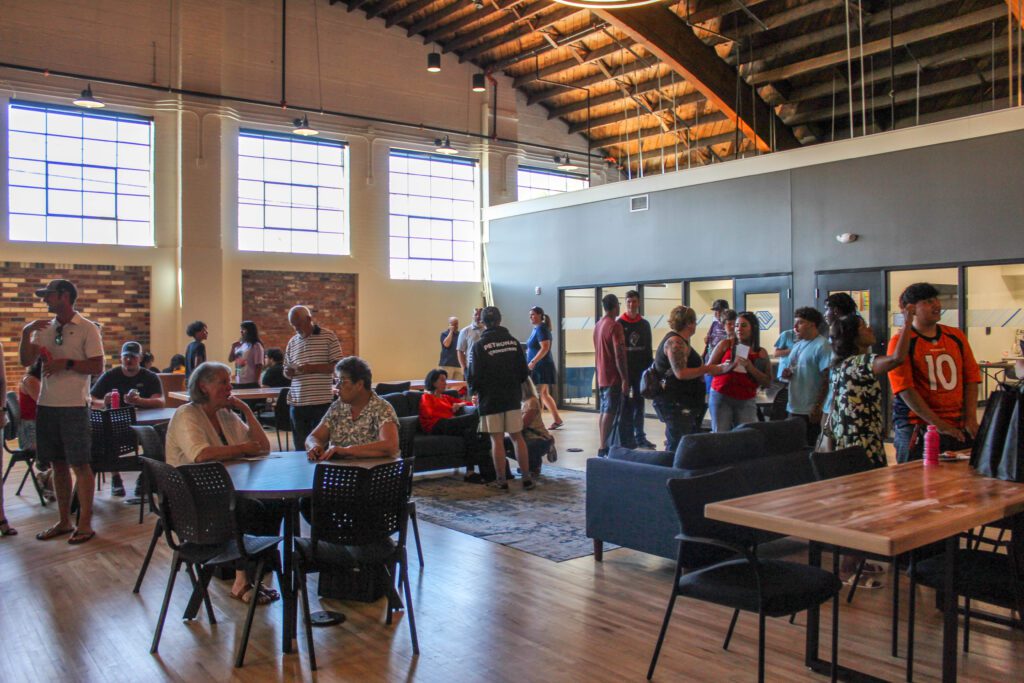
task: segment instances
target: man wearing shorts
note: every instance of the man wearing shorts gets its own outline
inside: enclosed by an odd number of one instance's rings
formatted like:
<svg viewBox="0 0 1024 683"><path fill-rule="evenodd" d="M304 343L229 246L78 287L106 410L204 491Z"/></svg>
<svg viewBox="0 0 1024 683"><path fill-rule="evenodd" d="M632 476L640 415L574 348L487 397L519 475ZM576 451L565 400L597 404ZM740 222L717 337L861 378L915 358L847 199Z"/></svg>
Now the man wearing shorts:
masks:
<svg viewBox="0 0 1024 683"><path fill-rule="evenodd" d="M70 281L59 279L36 291L55 316L52 320L35 320L24 327L19 348L21 365L30 367L39 357L43 358L41 386L36 415L37 443L37 462L52 464L54 475L54 487L59 513L59 522L37 535L37 539L46 540L70 534L69 543L75 545L89 541L95 534L91 524L95 478L90 466L91 454L90 397L89 392L90 376L102 374L104 363L101 335L97 326L76 312L77 289ZM77 480L80 516L77 528L72 525L70 515L72 470Z"/></svg>
<svg viewBox="0 0 1024 683"><path fill-rule="evenodd" d="M619 420L623 405L623 398L628 399L630 395L630 385L624 329L617 319L620 311L619 300L615 294L607 294L602 299L602 304L605 314L595 326L593 336L595 351L597 381L600 397L599 438L598 457L606 457L613 429Z"/></svg>
<svg viewBox="0 0 1024 683"><path fill-rule="evenodd" d="M480 422L480 432L489 434L493 460L497 478L487 486L501 490L509 490L506 478L506 453L503 435L508 434L512 441L516 457L523 475L523 488L528 491L535 486L530 472L527 446L522 435L523 423L520 407L521 385L530 375L522 346L501 324L501 314L498 308L489 305L480 314L485 329L479 339L470 347L466 375L469 390L476 396Z"/></svg>

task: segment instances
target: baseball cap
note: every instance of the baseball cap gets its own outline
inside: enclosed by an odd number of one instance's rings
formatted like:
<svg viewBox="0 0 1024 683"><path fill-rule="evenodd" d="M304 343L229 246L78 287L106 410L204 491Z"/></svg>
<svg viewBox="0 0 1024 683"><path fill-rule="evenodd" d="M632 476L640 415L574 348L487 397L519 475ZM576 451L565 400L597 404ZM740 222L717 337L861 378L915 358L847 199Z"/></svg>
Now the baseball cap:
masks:
<svg viewBox="0 0 1024 683"><path fill-rule="evenodd" d="M132 341L128 341L123 344L121 351L121 355L129 355L142 356L142 347L138 342Z"/></svg>
<svg viewBox="0 0 1024 683"><path fill-rule="evenodd" d="M46 287L36 290L35 294L39 297L43 297L52 292L66 292L70 293L73 300L77 298L77 289L74 284L67 280L63 279L56 279L49 282Z"/></svg>
<svg viewBox="0 0 1024 683"><path fill-rule="evenodd" d="M712 304L711 309L714 311L723 311L728 310L729 306L728 302L723 299L716 299Z"/></svg>

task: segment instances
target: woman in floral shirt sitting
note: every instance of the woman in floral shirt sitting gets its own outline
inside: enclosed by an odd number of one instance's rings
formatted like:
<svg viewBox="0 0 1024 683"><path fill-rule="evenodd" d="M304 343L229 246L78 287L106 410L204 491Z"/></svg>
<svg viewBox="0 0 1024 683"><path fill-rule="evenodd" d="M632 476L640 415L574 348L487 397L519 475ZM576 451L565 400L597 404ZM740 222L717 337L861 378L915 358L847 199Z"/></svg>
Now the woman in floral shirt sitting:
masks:
<svg viewBox="0 0 1024 683"><path fill-rule="evenodd" d="M310 460L327 460L333 458L393 458L400 455L398 421L394 408L371 390L372 374L369 365L360 357L350 356L340 360L335 367L334 376L339 398L332 403L322 421L306 440L305 447Z"/></svg>

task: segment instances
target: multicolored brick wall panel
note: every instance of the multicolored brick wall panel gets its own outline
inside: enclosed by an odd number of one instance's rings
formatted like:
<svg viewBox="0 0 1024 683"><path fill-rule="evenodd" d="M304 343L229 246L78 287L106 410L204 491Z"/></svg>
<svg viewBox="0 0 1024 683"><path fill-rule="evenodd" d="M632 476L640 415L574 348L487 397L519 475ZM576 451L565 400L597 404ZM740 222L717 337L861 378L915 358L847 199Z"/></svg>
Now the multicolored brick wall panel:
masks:
<svg viewBox="0 0 1024 683"><path fill-rule="evenodd" d="M22 327L32 320L53 318L34 291L53 279L61 278L71 280L78 289L77 309L88 319L101 324L107 365L118 364L121 345L126 340L136 340L147 350L150 346L151 270L149 266L120 266L0 262L0 333L9 388L14 387L24 372L17 357Z"/></svg>
<svg viewBox="0 0 1024 683"><path fill-rule="evenodd" d="M242 320L254 320L266 348L278 347L283 350L294 333L287 320L287 314L292 306L299 304L308 306L313 313L314 319L320 326L334 332L338 337L345 355L357 354L357 275L349 274L256 270L242 270ZM235 338L232 333L227 338Z"/></svg>

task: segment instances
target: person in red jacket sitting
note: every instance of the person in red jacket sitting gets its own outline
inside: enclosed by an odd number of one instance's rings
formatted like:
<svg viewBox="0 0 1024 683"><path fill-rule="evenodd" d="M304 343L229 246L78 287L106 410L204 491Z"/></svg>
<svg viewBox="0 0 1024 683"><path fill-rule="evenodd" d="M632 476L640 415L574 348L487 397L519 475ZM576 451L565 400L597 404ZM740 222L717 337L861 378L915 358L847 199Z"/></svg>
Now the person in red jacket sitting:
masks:
<svg viewBox="0 0 1024 683"><path fill-rule="evenodd" d="M419 403L419 425L424 433L433 435L462 436L467 440L467 457L465 481L480 484L483 480L482 476L474 471L479 449L479 439L477 435L479 416L475 411L465 412L464 407L471 404L459 398L445 393L447 385L448 374L445 369L435 368L427 374L424 384L425 389Z"/></svg>

